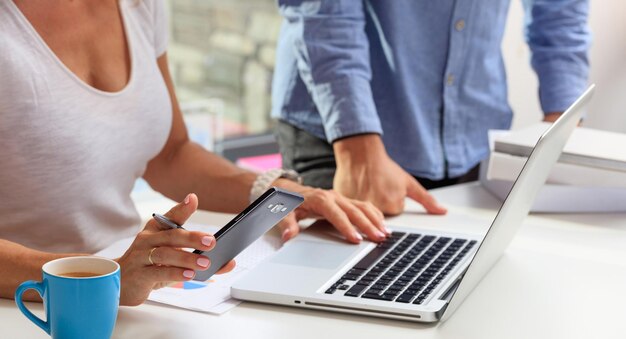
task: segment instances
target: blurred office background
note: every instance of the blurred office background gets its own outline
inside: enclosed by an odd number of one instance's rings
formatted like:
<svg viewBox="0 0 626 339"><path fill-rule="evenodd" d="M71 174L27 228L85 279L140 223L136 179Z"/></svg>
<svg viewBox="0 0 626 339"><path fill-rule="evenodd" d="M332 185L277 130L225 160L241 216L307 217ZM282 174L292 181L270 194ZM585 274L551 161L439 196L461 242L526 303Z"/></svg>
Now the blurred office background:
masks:
<svg viewBox="0 0 626 339"><path fill-rule="evenodd" d="M171 30L169 54L171 66L180 102L192 102L215 97L220 103L225 155L234 160L241 155L250 155L272 152L271 141L272 122L269 116L271 79L274 66L275 46L281 23L274 0L168 0ZM598 83L598 90L591 106L586 126L626 133L626 2L591 0L590 24L593 35L593 43L591 51L591 81ZM529 51L524 41L523 28L523 9L521 0L512 0L506 32L502 48L508 73L510 102L516 114L513 129L531 124L541 118L537 94L537 80L529 64ZM240 150L229 153L232 148Z"/></svg>

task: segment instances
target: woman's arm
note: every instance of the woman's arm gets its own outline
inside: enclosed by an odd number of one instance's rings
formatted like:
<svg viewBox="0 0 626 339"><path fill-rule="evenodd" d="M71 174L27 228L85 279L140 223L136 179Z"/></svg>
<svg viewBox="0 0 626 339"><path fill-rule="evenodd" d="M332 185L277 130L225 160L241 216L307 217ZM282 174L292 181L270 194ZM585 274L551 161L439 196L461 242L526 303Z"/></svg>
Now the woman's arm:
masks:
<svg viewBox="0 0 626 339"><path fill-rule="evenodd" d="M239 168L225 159L206 150L189 139L170 76L167 63L167 55L165 54L158 58L158 64L168 89L173 111L173 121L168 141L160 154L149 162L144 177L153 188L175 201L180 201L190 192L196 193L200 202L200 209L231 213L239 212L249 204L248 198L252 184L257 176L253 173Z"/></svg>
<svg viewBox="0 0 626 339"><path fill-rule="evenodd" d="M42 276L41 269L44 263L58 258L82 255L75 253L48 253L34 250L6 240L0 239L0 278L0 298L4 298L13 299L16 288L23 282L29 280L41 280ZM39 301L41 300L35 291L27 291L23 298L30 301Z"/></svg>
<svg viewBox="0 0 626 339"><path fill-rule="evenodd" d="M196 193L201 203L201 209L233 213L239 212L247 206L252 185L256 178L256 174L237 167L229 161L209 152L189 140L167 65L167 55L158 58L158 64L169 92L173 111L173 122L169 138L161 152L149 162L144 177L153 188L174 200L180 200L189 192ZM383 226L383 214L369 202L363 202L346 198L336 192L311 188L279 178L273 184L302 194L306 201L279 225L283 231L283 239L288 240L297 234L299 230L297 219L316 217L328 219L350 242L358 243L363 239L359 232L363 233L372 241L383 241L389 231Z"/></svg>

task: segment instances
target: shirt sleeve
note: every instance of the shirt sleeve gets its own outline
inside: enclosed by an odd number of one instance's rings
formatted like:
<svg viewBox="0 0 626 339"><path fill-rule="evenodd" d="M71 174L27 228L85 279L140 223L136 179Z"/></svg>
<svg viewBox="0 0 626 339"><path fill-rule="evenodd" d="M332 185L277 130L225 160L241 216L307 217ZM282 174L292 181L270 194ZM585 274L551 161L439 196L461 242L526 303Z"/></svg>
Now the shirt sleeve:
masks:
<svg viewBox="0 0 626 339"><path fill-rule="evenodd" d="M369 46L365 31L365 14L362 0L322 0L314 1L292 0L279 0L280 12L286 19L283 28L285 35L293 36L293 50L296 56L299 75L305 84L321 116L328 141L332 142L338 139L362 133L375 133L382 134L382 130L375 106L370 85L371 71L369 60Z"/></svg>
<svg viewBox="0 0 626 339"><path fill-rule="evenodd" d="M152 11L153 17L154 39L154 43L155 55L157 58L161 56L166 52L168 44L168 31L169 27L165 1L163 0L151 0L154 2Z"/></svg>
<svg viewBox="0 0 626 339"><path fill-rule="evenodd" d="M539 79L539 95L542 108L545 113L565 111L585 89L587 85L589 70L588 51L590 43L590 36L587 21L589 7L588 0L523 0L526 14L526 38L532 53L531 64Z"/></svg>

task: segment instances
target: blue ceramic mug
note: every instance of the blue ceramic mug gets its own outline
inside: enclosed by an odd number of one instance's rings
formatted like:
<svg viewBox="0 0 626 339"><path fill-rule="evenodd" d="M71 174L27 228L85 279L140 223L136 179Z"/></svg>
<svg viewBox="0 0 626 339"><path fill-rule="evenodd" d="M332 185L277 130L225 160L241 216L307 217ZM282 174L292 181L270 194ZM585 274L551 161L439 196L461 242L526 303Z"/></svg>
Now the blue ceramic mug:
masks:
<svg viewBox="0 0 626 339"><path fill-rule="evenodd" d="M15 300L18 307L26 317L54 338L110 338L114 328L119 305L120 291L120 268L117 262L108 259L96 257L68 257L51 261L43 265L43 281L26 281L17 288L15 295ZM43 300L47 320L43 321L28 310L24 305L22 300L22 294L28 289L33 289L37 291Z"/></svg>

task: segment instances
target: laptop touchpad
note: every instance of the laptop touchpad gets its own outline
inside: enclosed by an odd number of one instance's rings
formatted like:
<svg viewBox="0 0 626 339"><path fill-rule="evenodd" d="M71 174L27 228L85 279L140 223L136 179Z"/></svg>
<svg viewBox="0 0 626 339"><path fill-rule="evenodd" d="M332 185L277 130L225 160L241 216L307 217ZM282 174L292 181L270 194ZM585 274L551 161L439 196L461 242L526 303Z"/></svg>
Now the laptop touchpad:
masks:
<svg viewBox="0 0 626 339"><path fill-rule="evenodd" d="M344 244L325 243L312 241L300 241L285 247L275 256L270 261L274 263L312 267L324 269L336 269L355 252L359 250L359 246Z"/></svg>

